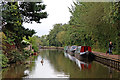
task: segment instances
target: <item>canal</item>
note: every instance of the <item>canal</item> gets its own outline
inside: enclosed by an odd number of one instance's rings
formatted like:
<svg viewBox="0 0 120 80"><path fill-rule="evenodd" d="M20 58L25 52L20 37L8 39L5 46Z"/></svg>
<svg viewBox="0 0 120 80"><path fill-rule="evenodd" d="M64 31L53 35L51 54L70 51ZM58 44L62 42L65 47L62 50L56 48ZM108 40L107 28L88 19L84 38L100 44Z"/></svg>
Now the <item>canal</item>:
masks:
<svg viewBox="0 0 120 80"><path fill-rule="evenodd" d="M33 56L32 58L28 60L28 64L13 64L9 66L9 67L2 70L2 78L119 78L119 76L120 72L104 65L97 62L96 61L88 62L79 61L79 60L65 53L61 50L40 50L40 54L36 55L38 56Z"/></svg>

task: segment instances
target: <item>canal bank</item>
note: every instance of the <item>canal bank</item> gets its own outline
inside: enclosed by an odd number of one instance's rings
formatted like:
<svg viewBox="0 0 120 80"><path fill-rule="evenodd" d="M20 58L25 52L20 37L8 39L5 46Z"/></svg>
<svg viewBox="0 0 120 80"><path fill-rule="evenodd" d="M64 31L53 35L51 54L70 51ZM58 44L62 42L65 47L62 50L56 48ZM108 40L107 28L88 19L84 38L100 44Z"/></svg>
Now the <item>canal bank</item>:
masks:
<svg viewBox="0 0 120 80"><path fill-rule="evenodd" d="M119 71L120 71L120 55L111 55L104 53L92 51L93 55L94 53L96 57L95 58L96 61L101 63L107 66L111 66L110 67L115 69Z"/></svg>

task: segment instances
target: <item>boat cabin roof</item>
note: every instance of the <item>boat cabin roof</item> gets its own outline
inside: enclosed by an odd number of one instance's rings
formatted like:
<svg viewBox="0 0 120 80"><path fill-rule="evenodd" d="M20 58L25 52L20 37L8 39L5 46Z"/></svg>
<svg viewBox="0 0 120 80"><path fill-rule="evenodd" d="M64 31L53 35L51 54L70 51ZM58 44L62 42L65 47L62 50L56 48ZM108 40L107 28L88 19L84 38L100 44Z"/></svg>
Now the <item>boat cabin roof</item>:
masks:
<svg viewBox="0 0 120 80"><path fill-rule="evenodd" d="M80 52L84 52L88 51L91 52L91 47L89 46L78 46L78 49L80 49Z"/></svg>

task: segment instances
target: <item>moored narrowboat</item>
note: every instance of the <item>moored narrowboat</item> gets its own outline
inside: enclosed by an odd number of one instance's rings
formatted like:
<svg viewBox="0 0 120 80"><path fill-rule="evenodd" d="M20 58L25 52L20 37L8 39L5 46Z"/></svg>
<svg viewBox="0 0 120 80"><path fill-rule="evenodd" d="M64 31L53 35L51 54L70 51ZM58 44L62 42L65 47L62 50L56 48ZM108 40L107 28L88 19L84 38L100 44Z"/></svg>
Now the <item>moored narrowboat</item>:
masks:
<svg viewBox="0 0 120 80"><path fill-rule="evenodd" d="M92 53L91 48L90 46L77 46L77 48L75 52L75 54L79 54L81 56L94 58L94 54Z"/></svg>

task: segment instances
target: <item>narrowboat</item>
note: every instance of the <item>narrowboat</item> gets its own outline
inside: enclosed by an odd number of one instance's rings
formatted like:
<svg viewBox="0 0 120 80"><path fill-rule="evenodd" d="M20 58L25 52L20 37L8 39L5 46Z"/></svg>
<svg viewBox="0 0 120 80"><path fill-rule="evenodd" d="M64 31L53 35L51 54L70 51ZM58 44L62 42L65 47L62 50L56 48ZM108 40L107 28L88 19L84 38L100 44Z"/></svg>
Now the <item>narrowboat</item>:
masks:
<svg viewBox="0 0 120 80"><path fill-rule="evenodd" d="M91 48L90 46L77 46L75 53L75 54L79 54L81 56L85 57L89 57L94 58L94 54L92 53Z"/></svg>

